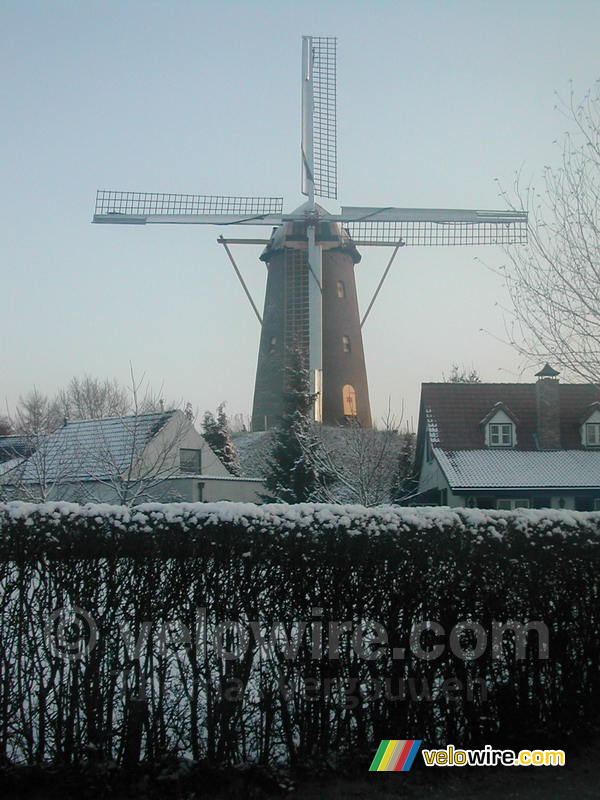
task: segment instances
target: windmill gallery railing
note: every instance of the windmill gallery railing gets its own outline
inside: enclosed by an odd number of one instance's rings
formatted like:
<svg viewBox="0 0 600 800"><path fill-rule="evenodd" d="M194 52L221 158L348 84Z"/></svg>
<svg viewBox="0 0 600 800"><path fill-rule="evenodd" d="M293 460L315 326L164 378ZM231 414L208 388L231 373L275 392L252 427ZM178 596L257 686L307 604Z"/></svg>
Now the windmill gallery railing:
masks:
<svg viewBox="0 0 600 800"><path fill-rule="evenodd" d="M371 758L378 741L393 734L422 739L434 747L444 743L509 746L520 737L540 748L549 736L585 735L600 714L599 646L600 595L598 591L600 515L568 512L485 512L474 510L375 508L332 506L251 506L226 503L125 507L0 504L0 579L2 618L0 630L0 757L3 763L66 765L92 759L130 767L143 760L152 765L163 758L202 760L217 764L246 762L299 764L317 757L323 762L356 752Z"/></svg>

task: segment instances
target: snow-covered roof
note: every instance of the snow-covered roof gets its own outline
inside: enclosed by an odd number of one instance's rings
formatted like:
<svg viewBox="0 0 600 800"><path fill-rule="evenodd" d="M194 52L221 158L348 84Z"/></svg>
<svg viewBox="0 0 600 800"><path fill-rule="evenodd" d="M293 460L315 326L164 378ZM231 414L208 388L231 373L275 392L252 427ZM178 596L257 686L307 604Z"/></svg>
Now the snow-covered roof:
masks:
<svg viewBox="0 0 600 800"><path fill-rule="evenodd" d="M104 480L124 472L132 461L139 459L148 443L176 412L171 411L110 418L70 421L49 436L25 463L20 479L27 483L37 483L43 477L44 481L56 481L61 482L91 479Z"/></svg>
<svg viewBox="0 0 600 800"><path fill-rule="evenodd" d="M600 450L579 450L525 451L507 449L449 450L433 447L434 453L452 489L559 489L600 489Z"/></svg>
<svg viewBox="0 0 600 800"><path fill-rule="evenodd" d="M0 462L3 462L28 455L34 449L32 444L26 435L14 434L12 435L0 436Z"/></svg>
<svg viewBox="0 0 600 800"><path fill-rule="evenodd" d="M186 474L169 475L169 481L175 481L196 480L206 482L214 481L217 482L232 482L245 483L262 484L263 480L260 478L237 476L229 475L230 476L219 475L191 474L185 473Z"/></svg>
<svg viewBox="0 0 600 800"><path fill-rule="evenodd" d="M22 463L23 459L22 457L18 457L3 461L0 462L0 476L8 474L20 464Z"/></svg>

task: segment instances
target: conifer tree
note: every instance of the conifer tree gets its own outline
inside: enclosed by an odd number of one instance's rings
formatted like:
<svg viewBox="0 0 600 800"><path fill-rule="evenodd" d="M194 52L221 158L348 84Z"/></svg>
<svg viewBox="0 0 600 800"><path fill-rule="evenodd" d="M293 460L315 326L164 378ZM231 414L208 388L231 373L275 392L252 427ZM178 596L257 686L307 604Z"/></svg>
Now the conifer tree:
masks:
<svg viewBox="0 0 600 800"><path fill-rule="evenodd" d="M227 416L225 412L225 402L222 402L217 409L217 417L207 410L204 415L202 425L202 434L206 442L213 451L232 474L236 476L240 476L239 456L232 440Z"/></svg>
<svg viewBox="0 0 600 800"><path fill-rule="evenodd" d="M279 426L275 429L272 447L267 462L267 472L265 480L265 486L272 497L281 502L293 503L308 502L318 498L320 488L330 479L319 466L321 460L316 456L319 445L312 426L311 410L316 396L310 393L309 373L305 367L300 353L297 349L292 352L292 364L288 369L287 386L284 398L284 413Z"/></svg>

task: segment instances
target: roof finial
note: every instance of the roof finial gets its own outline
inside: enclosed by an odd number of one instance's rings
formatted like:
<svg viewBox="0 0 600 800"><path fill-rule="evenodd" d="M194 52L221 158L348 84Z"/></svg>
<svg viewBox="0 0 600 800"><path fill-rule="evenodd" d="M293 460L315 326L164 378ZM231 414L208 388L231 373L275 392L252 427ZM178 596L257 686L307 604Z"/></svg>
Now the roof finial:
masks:
<svg viewBox="0 0 600 800"><path fill-rule="evenodd" d="M542 370L535 374L536 377L541 378L556 378L560 373L551 367L547 361Z"/></svg>

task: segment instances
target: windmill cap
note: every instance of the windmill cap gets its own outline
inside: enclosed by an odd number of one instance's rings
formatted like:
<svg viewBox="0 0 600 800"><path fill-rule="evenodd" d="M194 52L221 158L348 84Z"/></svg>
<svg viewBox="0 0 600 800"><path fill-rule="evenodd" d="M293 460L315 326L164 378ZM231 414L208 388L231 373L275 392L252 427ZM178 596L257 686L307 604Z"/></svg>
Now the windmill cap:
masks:
<svg viewBox="0 0 600 800"><path fill-rule="evenodd" d="M552 368L547 362L541 371L535 374L535 377L545 378L548 377L557 377L560 373Z"/></svg>
<svg viewBox="0 0 600 800"><path fill-rule="evenodd" d="M285 248L300 249L307 249L307 236L306 231L308 202L294 210L282 224L274 228L269 242L259 258L263 261L269 261L273 253ZM343 248L352 256L354 263L360 262L361 256L357 250L348 232L339 221L329 221L331 215L320 206L315 205L319 220L316 230L316 242L325 250L336 248Z"/></svg>

